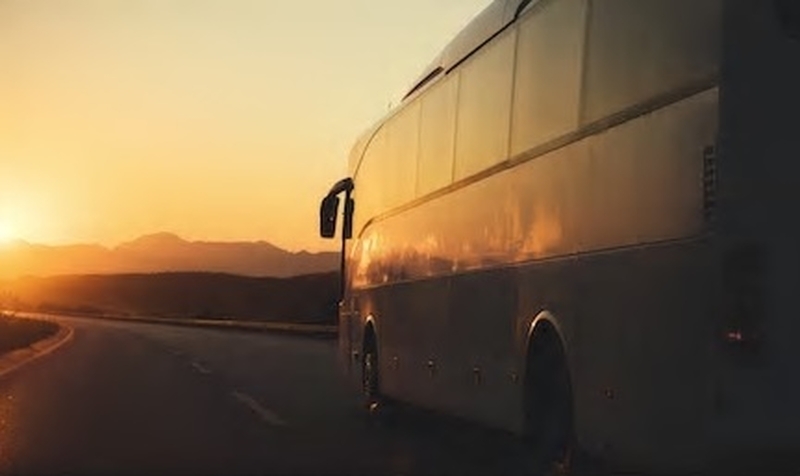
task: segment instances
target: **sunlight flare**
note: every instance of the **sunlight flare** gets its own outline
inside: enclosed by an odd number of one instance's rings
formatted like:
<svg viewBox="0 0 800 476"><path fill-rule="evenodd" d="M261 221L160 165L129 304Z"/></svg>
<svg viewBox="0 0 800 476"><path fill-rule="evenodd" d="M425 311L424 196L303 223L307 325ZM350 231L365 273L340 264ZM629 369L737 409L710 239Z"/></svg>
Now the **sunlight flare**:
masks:
<svg viewBox="0 0 800 476"><path fill-rule="evenodd" d="M4 243L9 242L17 238L15 228L12 223L6 220L0 219L0 243Z"/></svg>

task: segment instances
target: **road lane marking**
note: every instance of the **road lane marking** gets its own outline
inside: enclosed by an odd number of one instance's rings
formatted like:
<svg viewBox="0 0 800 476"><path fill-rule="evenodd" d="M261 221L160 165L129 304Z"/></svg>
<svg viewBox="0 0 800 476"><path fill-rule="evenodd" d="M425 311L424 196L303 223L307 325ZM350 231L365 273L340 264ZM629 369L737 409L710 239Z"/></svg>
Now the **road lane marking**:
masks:
<svg viewBox="0 0 800 476"><path fill-rule="evenodd" d="M200 373L205 374L207 375L212 373L211 370L201 364L197 362L192 362L191 365L194 369Z"/></svg>
<svg viewBox="0 0 800 476"><path fill-rule="evenodd" d="M232 396L249 408L261 418L266 423L273 426L284 427L289 425L282 419L274 412L262 406L254 399L248 395L237 391L233 391Z"/></svg>

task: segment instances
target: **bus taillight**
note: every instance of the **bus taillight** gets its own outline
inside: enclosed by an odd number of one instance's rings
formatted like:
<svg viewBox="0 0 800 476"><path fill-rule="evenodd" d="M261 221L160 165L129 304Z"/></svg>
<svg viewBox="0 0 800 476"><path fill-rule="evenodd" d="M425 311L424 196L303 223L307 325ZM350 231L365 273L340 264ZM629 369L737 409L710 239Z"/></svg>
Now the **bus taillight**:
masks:
<svg viewBox="0 0 800 476"><path fill-rule="evenodd" d="M723 287L725 304L723 308L724 318L723 340L732 346L752 348L758 344L761 338L761 327L763 315L763 283L764 269L762 252L758 246L750 244L730 250L726 254L723 261Z"/></svg>

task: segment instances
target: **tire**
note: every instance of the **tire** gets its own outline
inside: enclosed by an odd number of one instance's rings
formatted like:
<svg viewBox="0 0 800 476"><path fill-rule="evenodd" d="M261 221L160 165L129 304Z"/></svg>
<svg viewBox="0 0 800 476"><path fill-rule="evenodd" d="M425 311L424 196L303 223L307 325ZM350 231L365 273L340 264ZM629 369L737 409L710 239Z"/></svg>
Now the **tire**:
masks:
<svg viewBox="0 0 800 476"><path fill-rule="evenodd" d="M526 410L526 431L529 441L532 446L535 463L545 474L558 475L570 474L576 449L573 416L573 400L569 372L562 345L553 330L544 331L541 339L535 339L531 346L526 374L525 406Z"/></svg>
<svg viewBox="0 0 800 476"><path fill-rule="evenodd" d="M378 354L377 347L373 333L369 332L365 340L363 353L362 366L362 393L365 406L369 413L373 414L377 413L381 403L380 390L380 378Z"/></svg>

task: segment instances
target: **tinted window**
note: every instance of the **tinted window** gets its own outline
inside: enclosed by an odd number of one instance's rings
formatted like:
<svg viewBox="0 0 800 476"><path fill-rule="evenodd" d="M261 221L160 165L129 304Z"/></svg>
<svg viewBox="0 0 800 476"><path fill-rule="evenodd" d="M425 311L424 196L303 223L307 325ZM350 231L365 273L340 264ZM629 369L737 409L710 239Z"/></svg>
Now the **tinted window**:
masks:
<svg viewBox="0 0 800 476"><path fill-rule="evenodd" d="M592 121L614 113L642 101L700 79L710 77L717 72L720 44L721 0L593 0L589 32L585 113L587 120Z"/></svg>
<svg viewBox="0 0 800 476"><path fill-rule="evenodd" d="M382 161L385 155L386 144L385 133L385 128L381 128L369 144L355 178L354 198L356 202L354 217L354 233L358 233L367 221L379 214L384 201L383 188L380 182Z"/></svg>
<svg viewBox="0 0 800 476"><path fill-rule="evenodd" d="M428 90L422 99L420 133L420 149L417 178L417 195L423 195L450 184L452 180L455 133L455 125L458 87L458 77L455 73Z"/></svg>
<svg viewBox="0 0 800 476"><path fill-rule="evenodd" d="M355 178L355 197L357 205L355 214L354 229L357 233L368 220L388 211L413 199L415 195L416 176L419 134L420 102L416 101L387 121L374 136L368 146Z"/></svg>
<svg viewBox="0 0 800 476"><path fill-rule="evenodd" d="M515 35L507 33L486 46L465 64L460 73L456 141L455 178L459 179L471 175L506 159L508 155L508 144L509 140Z"/></svg>
<svg viewBox="0 0 800 476"><path fill-rule="evenodd" d="M519 30L512 126L512 156L576 128L578 124L582 55L584 40L585 13L588 0L559 0L547 3L543 9L536 9L520 20Z"/></svg>
<svg viewBox="0 0 800 476"><path fill-rule="evenodd" d="M382 207L386 210L399 206L413 199L415 193L417 161L419 146L419 127L420 101L415 101L392 118L387 125L386 136L386 153L382 173L383 200Z"/></svg>

